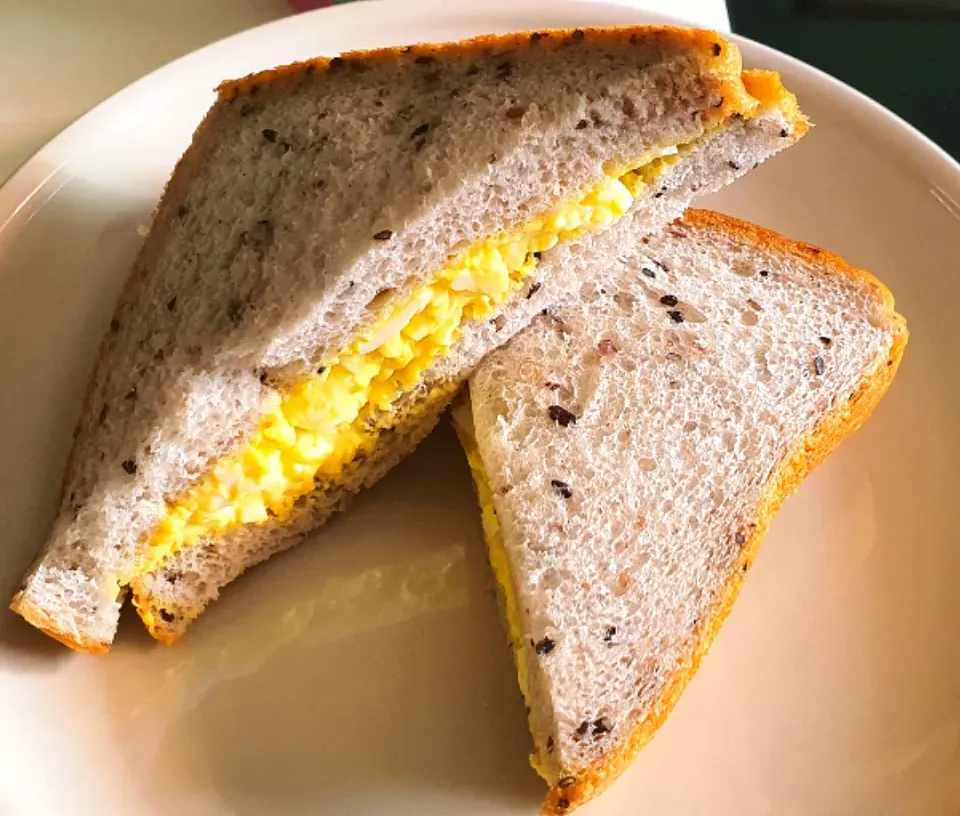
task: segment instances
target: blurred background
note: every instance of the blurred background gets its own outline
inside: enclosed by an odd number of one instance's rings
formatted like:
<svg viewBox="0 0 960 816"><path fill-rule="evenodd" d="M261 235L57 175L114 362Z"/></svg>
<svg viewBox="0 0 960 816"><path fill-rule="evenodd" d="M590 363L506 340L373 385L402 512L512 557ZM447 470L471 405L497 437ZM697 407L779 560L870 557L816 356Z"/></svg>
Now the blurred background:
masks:
<svg viewBox="0 0 960 816"><path fill-rule="evenodd" d="M960 0L726 0L733 31L788 53L842 80L875 99L915 126L960 160Z"/></svg>

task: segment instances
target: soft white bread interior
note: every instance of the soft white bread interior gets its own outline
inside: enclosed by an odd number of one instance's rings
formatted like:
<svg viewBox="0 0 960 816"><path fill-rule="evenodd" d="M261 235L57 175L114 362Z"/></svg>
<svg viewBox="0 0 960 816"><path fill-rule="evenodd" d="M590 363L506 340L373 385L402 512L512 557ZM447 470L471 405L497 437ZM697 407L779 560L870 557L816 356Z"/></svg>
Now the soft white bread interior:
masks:
<svg viewBox="0 0 960 816"><path fill-rule="evenodd" d="M314 374L387 311L477 241L517 228L561 203L582 196L618 168L630 167L664 146L693 145L734 125L747 131L759 111L774 110L782 132L771 125L765 142L719 176L687 184L680 162L644 226L658 226L697 191L716 187L803 133L805 122L783 89L764 100L765 81L752 96L735 47L710 33L657 27L525 33L448 45L382 50L305 63L226 84L168 184L152 227L110 324L77 429L60 511L49 540L10 605L27 620L72 647L103 652L113 639L122 598L161 558L150 537L186 490L197 484L220 458L244 449L274 400ZM184 554L198 597L184 614L187 620L240 568L278 549L277 534L298 532L323 520L348 490L372 481L421 437L467 365L528 320L536 304L518 289L491 318L494 329L466 326L452 356L380 418L395 441L318 486L298 517L265 519L236 533L247 542L228 570L218 546ZM179 625L181 609L155 614L152 600L137 601L151 632L166 637L165 624ZM218 569L208 584L198 568L213 559Z"/></svg>
<svg viewBox="0 0 960 816"><path fill-rule="evenodd" d="M581 290L578 302L551 311L483 362L469 383L470 403L454 412L478 485L491 557L501 588L535 744L534 764L551 786L544 812L564 814L592 797L616 778L668 714L715 636L752 562L774 511L815 465L867 418L893 379L907 340L905 321L894 311L892 295L878 280L824 251L715 213L694 211L647 241L623 233L619 252L598 257L573 249L585 266L604 265Z"/></svg>
<svg viewBox="0 0 960 816"><path fill-rule="evenodd" d="M465 326L460 339L452 348L448 357L438 362L385 426L390 431L382 435L374 451L350 464L334 481L319 483L314 494L295 512L270 524L240 529L178 552L157 568L135 579L131 584L137 606L149 615L151 633L165 642L173 642L226 585L250 566L298 542L304 534L316 528L357 490L372 483L410 451L430 430L461 381L473 370L485 352L508 340L544 308L562 299L576 296L584 279L583 253L603 258L618 241L601 234L581 238L578 249L562 245L544 254L522 295L492 318ZM798 139L806 125L773 75L753 74L746 76L747 87L759 93L759 86L767 86L778 91L751 119L736 118L707 137L679 163L669 166L635 202L631 211L612 229L632 235L642 234L676 217L695 194L712 192Z"/></svg>

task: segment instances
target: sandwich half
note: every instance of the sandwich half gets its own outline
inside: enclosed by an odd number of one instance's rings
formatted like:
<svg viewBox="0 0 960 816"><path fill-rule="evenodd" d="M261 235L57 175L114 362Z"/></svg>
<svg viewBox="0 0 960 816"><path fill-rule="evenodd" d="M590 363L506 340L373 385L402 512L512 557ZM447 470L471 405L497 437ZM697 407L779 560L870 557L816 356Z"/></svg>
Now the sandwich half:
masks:
<svg viewBox="0 0 960 816"><path fill-rule="evenodd" d="M356 53L299 64L226 83L171 178L104 340L76 431L60 511L48 541L11 602L13 610L72 648L104 652L112 642L122 601L128 593L152 635L170 642L245 568L292 544L326 519L353 492L376 481L423 438L474 365L573 284L552 281L558 250L588 241L625 216L643 233L675 218L692 197L722 186L802 135L807 123L775 75L742 71L737 49L711 32L647 27L533 32L447 44Z"/></svg>
<svg viewBox="0 0 960 816"><path fill-rule="evenodd" d="M782 501L833 448L865 421L893 380L907 340L905 321L894 311L892 294L876 279L832 254L716 213L694 210L655 237L643 240L621 233L619 251L580 260L604 267L577 302L549 312L482 363L469 382L469 399L458 402L453 416L474 476L489 553L501 594L534 744L533 765L551 786L543 812L563 815L598 794L618 776L668 715L714 638Z"/></svg>

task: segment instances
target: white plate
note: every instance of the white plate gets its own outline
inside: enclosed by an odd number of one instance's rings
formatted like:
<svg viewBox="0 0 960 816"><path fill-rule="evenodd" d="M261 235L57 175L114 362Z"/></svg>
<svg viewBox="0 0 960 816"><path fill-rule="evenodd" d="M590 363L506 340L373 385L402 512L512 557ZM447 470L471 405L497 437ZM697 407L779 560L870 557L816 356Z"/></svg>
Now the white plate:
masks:
<svg viewBox="0 0 960 816"><path fill-rule="evenodd" d="M674 715L620 783L586 812L598 814L955 814L960 812L960 642L956 599L960 576L958 310L960 299L960 168L925 139L885 111L834 80L768 49L743 41L746 62L779 70L818 126L804 141L711 202L719 208L838 251L888 282L911 323L912 337L898 381L869 424L809 480L778 518L732 617ZM307 545L254 571L224 596L174 649L155 646L129 618L109 658L70 654L9 614L0 614L0 813L535 814L544 788L526 762L529 740L504 634L500 627L466 468L449 430L442 429L409 461ZM650 21L649 15L613 6L487 0L473 5L421 0L415 3L357 4L277 22L208 47L145 78L95 109L43 149L0 192L0 551L0 593L10 592L51 523L70 434L94 352L161 187L221 79L319 53L534 27Z"/></svg>

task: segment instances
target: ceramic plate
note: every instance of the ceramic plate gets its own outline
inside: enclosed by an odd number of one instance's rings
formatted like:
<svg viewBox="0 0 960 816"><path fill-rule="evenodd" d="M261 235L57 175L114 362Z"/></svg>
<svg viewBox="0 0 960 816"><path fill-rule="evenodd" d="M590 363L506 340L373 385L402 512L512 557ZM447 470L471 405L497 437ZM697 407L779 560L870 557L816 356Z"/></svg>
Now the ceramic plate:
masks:
<svg viewBox="0 0 960 816"><path fill-rule="evenodd" d="M757 44L740 42L747 63L779 70L817 126L800 144L711 201L709 205L835 250L881 277L896 294L913 333L899 378L869 424L813 475L778 517L732 616L672 717L620 782L584 814L886 814L960 813L960 497L958 491L960 376L960 169L930 142L875 104L821 73ZM155 645L128 616L108 658L72 654L10 614L0 614L0 809L3 814L535 814L545 788L526 762L530 744L505 636L501 629L466 466L449 429L443 426L410 460L302 547L251 572L226 593L174 649ZM96 108L45 147L0 190L0 592L9 595L46 533L55 511L62 468L93 355L163 184L222 79L317 54L515 29L651 21L650 15L615 6L485 0L474 4L421 0L349 5L276 22L217 43L157 71Z"/></svg>

